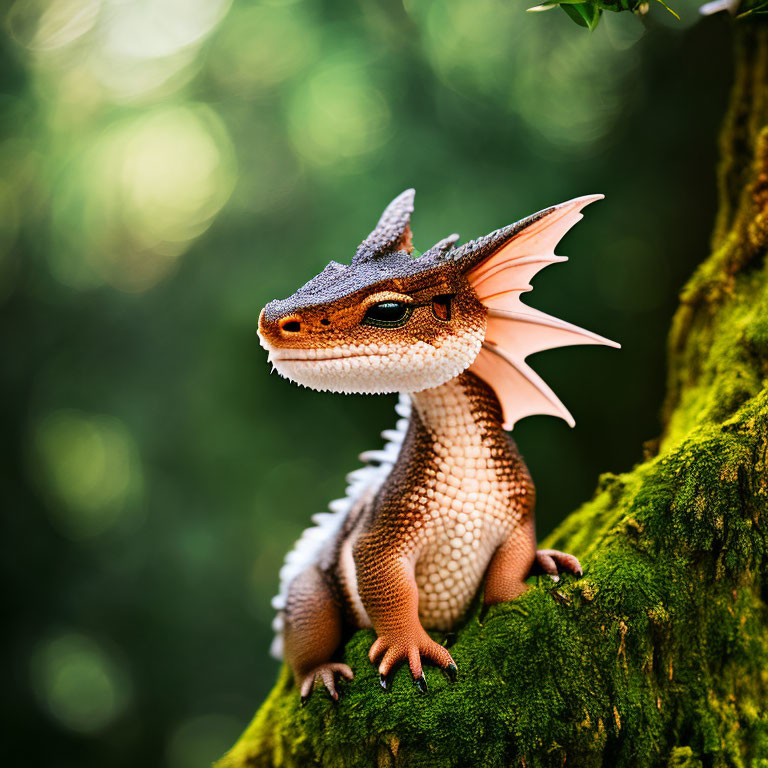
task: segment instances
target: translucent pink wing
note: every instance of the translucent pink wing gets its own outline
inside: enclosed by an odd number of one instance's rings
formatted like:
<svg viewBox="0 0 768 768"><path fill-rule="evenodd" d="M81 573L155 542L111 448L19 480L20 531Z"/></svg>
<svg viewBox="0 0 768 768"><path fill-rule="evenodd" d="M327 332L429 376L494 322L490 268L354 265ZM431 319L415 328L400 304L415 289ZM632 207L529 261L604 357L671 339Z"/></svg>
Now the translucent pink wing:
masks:
<svg viewBox="0 0 768 768"><path fill-rule="evenodd" d="M550 415L562 418L572 427L575 423L572 416L548 386L528 365L509 358L501 349L485 343L469 371L480 377L494 389L502 408L504 429L511 430L517 421L527 416L536 415Z"/></svg>
<svg viewBox="0 0 768 768"><path fill-rule="evenodd" d="M503 349L509 356L521 361L532 353L560 347L576 345L604 345L617 348L621 345L606 338L521 304L525 311L511 312L489 307L485 341Z"/></svg>
<svg viewBox="0 0 768 768"><path fill-rule="evenodd" d="M581 210L590 203L603 198L602 194L577 198L555 207L515 235L488 258L467 273L467 278L482 301L507 292L520 293L530 290L530 280L542 269L550 264L565 261L565 257L555 256L554 249L561 239L583 216Z"/></svg>
<svg viewBox="0 0 768 768"><path fill-rule="evenodd" d="M597 344L619 347L615 342L529 307L520 300L521 294L531 289L530 281L544 266L567 260L554 254L555 247L570 228L582 218L581 210L588 204L604 197L600 194L578 198L554 207L520 231L479 264L467 272L468 279L482 302L488 309L486 336L482 350L469 370L485 380L495 391L502 406L505 429L511 429L518 420L528 415L543 414L558 416L573 426L575 420L546 384L524 361L527 356L536 352L563 346L582 344Z"/></svg>

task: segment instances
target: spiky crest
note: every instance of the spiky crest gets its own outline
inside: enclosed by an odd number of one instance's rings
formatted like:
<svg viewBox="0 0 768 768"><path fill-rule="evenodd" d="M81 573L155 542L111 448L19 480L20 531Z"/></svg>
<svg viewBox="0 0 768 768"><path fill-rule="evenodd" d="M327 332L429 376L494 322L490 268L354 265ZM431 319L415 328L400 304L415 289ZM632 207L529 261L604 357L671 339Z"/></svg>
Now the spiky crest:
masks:
<svg viewBox="0 0 768 768"><path fill-rule="evenodd" d="M413 249L410 216L414 209L414 203L415 189L407 189L392 201L387 207L381 216L375 228L358 247L352 262L357 263L373 260L379 256L401 250L411 253Z"/></svg>

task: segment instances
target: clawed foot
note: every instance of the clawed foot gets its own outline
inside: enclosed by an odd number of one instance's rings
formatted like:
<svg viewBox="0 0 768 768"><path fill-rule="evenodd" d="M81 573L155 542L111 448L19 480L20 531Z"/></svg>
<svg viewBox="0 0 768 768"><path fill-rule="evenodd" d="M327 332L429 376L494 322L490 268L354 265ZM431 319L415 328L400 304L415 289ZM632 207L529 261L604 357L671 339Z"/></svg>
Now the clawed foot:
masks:
<svg viewBox="0 0 768 768"><path fill-rule="evenodd" d="M582 576L582 569L578 560L575 556L555 550L547 549L537 551L534 563L531 572L532 575L538 575L547 574L555 581L559 581L559 574L562 572L567 572L577 576Z"/></svg>
<svg viewBox="0 0 768 768"><path fill-rule="evenodd" d="M336 675L338 674L349 680L353 679L354 674L348 665L341 663L327 663L314 668L304 676L300 686L301 702L303 706L312 694L314 686L315 680L321 680L332 699L338 700L339 695L336 689Z"/></svg>
<svg viewBox="0 0 768 768"><path fill-rule="evenodd" d="M422 629L415 637L409 634L379 637L373 644L369 653L369 658L374 665L380 660L378 668L382 687L387 690L389 686L389 676L393 669L402 661L407 661L416 686L421 693L427 693L427 686L421 663L423 657L446 671L453 683L457 678L457 667L450 654L445 648L432 640Z"/></svg>

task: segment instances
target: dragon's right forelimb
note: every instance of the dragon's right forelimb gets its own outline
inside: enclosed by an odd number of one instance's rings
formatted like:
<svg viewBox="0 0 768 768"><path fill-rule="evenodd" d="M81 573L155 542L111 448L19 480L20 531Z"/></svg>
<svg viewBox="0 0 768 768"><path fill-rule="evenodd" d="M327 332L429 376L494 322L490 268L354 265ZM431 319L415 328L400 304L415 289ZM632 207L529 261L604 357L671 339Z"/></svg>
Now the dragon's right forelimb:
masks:
<svg viewBox="0 0 768 768"><path fill-rule="evenodd" d="M370 662L378 665L382 687L387 688L389 675L401 661L407 662L416 685L422 693L427 691L422 666L422 658L446 670L452 679L456 678L457 668L449 652L442 646L431 639L423 627L418 615L418 589L414 576L413 565L406 556L376 551L371 557L371 546L375 547L382 540L379 533L374 531L359 542L355 555L360 596L377 635L369 653Z"/></svg>

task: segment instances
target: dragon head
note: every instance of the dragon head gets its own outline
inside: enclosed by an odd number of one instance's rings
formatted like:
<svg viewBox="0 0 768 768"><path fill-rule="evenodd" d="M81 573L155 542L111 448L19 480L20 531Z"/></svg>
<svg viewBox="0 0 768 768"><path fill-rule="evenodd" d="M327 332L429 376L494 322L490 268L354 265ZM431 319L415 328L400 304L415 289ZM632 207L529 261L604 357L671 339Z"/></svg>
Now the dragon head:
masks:
<svg viewBox="0 0 768 768"><path fill-rule="evenodd" d="M260 316L260 338L279 374L314 389L366 393L412 392L438 386L457 376L472 364L481 349L486 325L486 311L451 255L457 236L444 240L414 260L409 220L413 207L414 190L408 190L395 199L386 209L374 231L359 246L349 266L333 262L289 298L268 303Z"/></svg>
<svg viewBox="0 0 768 768"><path fill-rule="evenodd" d="M407 190L389 204L371 234L360 244L349 266L333 262L287 299L272 301L260 312L259 336L272 364L282 376L314 389L361 393L416 392L444 384L468 369L488 382L501 401L507 429L519 418L534 413L549 413L573 420L544 382L523 361L527 355L543 349L574 344L616 344L522 304L519 294L530 289L529 280L545 265L565 259L554 255L554 246L580 217L583 206L603 196L582 197L548 209L456 248L457 234L444 239L414 259L410 221L415 191Z"/></svg>

